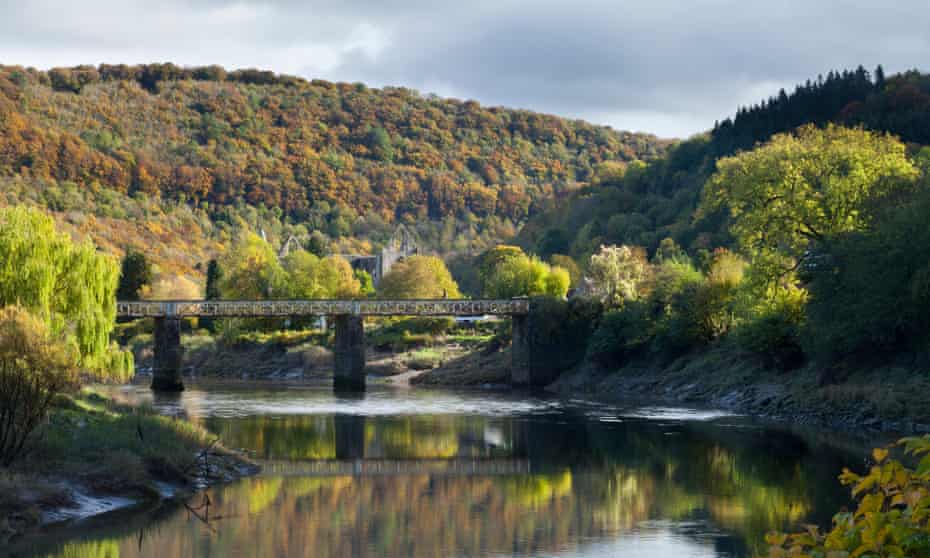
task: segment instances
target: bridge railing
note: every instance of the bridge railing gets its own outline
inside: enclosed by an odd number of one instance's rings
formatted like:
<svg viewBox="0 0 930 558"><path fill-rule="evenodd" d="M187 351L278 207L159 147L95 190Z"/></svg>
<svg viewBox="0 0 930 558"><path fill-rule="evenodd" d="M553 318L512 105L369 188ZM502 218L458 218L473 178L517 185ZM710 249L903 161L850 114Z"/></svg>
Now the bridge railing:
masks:
<svg viewBox="0 0 930 558"><path fill-rule="evenodd" d="M524 298L510 299L438 299L408 300L272 300L268 301L226 300L117 301L117 316L122 318L165 317L273 317L331 315L379 316L405 315L414 316L433 316L524 315L529 312L529 300Z"/></svg>

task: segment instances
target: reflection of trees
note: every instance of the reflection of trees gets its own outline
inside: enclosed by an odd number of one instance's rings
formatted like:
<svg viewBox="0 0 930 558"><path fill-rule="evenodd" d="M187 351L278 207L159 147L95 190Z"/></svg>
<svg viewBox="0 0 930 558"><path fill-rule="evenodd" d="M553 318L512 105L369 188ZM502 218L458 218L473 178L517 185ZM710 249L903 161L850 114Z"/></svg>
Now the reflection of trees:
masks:
<svg viewBox="0 0 930 558"><path fill-rule="evenodd" d="M738 555L749 554L767 531L818 518L810 510L836 508L843 493L835 478L838 457L789 434L755 430L723 429L700 423L661 424L635 420L610 425L562 416L556 421L541 417L508 420L465 416L337 417L264 417L219 421L208 426L219 432L228 446L254 448L261 455L302 465L301 460L334 459L340 453L354 454L353 459L428 459L471 458L529 456L533 474L503 476L423 474L372 476L261 476L211 490L213 513L220 516L213 533L181 511L147 533L140 552L132 535L119 544L123 556L217 555L414 556L556 553L582 540L619 536L651 519L666 518L685 526L707 521L724 532L712 542ZM693 544L708 544L706 528L692 538ZM686 526L679 535L689 536Z"/></svg>
<svg viewBox="0 0 930 558"><path fill-rule="evenodd" d="M456 421L451 417L423 417L408 416L371 422L367 426L366 437L371 455L377 455L385 457L406 459L449 458L457 456L459 452L459 438L467 434L469 425Z"/></svg>
<svg viewBox="0 0 930 558"><path fill-rule="evenodd" d="M226 446L253 450L260 458L303 460L326 459L389 458L398 459L429 459L459 457L507 457L509 452L507 443L492 445L484 439L492 421L485 417L431 416L403 416L370 420L365 417L350 415L320 416L297 416L279 417L262 416L230 419L208 419L206 425L210 430L220 436Z"/></svg>
<svg viewBox="0 0 930 558"><path fill-rule="evenodd" d="M332 417L295 415L282 417L259 416L233 419L208 419L206 425L209 430L219 435L227 447L244 448L254 451L262 458L293 459L334 459L336 455L335 427Z"/></svg>
<svg viewBox="0 0 930 558"><path fill-rule="evenodd" d="M509 500L527 508L533 509L546 506L554 499L569 496L572 488L572 476L570 471L566 470L558 474L544 475L534 474L518 476L506 477L498 481L505 495Z"/></svg>
<svg viewBox="0 0 930 558"><path fill-rule="evenodd" d="M652 518L688 519L701 510L725 527L751 524L757 510L769 510L785 501L780 494L756 491L751 481L747 493L735 489L723 495L693 490L679 479L681 464L670 463L664 468L628 468L615 462L603 470L586 470L575 474L566 469L557 472L503 477L466 477L423 475L364 477L259 477L211 490L215 514L223 518L214 523L215 534L182 511L147 535L141 549L129 538L121 544L121 556L190 555L204 552L207 544L211 555L306 555L309 548L314 556L440 556L452 553L464 555L557 552L582 540L616 536ZM727 461L720 448L708 448L708 461ZM760 513L761 523L781 519ZM718 465L727 477L730 465Z"/></svg>
<svg viewBox="0 0 930 558"><path fill-rule="evenodd" d="M48 556L58 558L120 558L120 548L118 540L99 540L97 541L86 541L66 543L58 553Z"/></svg>
<svg viewBox="0 0 930 558"><path fill-rule="evenodd" d="M213 523L217 533L210 534L205 526L181 512L146 537L140 550L133 538L121 542L122 557L144 556L237 555L272 556L392 556L431 557L448 555L505 554L535 550L554 551L572 543L577 535L596 536L600 533L580 499L572 494L571 472L526 478L408 476L303 478L299 477L255 478L210 491L216 513L225 518Z"/></svg>
<svg viewBox="0 0 930 558"><path fill-rule="evenodd" d="M736 537L736 551L745 553L762 542L765 532L812 520L825 520L811 515L811 510L820 507L815 500L833 502L824 509L835 509L836 501L845 497L835 479L835 468L825 469L817 464L825 460L796 436L780 432L715 428L708 424L688 423L671 426L640 421L605 426L592 424L584 442L588 449L587 460L602 463L606 473L591 477L603 488L589 487L590 493L603 495L595 513L605 513L614 518L614 527L627 528L636 517L661 517L676 520L709 519L713 524Z"/></svg>
<svg viewBox="0 0 930 558"><path fill-rule="evenodd" d="M258 478L253 480L250 484L248 492L248 510L250 514L257 514L262 512L277 500L283 484L283 480L280 476L276 478Z"/></svg>

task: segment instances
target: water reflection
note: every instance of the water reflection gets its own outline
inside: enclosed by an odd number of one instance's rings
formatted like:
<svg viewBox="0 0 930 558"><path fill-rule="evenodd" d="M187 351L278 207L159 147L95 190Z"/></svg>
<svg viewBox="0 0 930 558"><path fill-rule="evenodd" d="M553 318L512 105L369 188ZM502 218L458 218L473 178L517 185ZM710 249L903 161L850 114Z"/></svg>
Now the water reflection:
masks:
<svg viewBox="0 0 930 558"><path fill-rule="evenodd" d="M730 417L695 415L679 410L625 409L488 395L417 392L369 392L363 399L339 400L324 390L269 389L248 391L215 387L190 391L175 401L148 401L165 412L185 414L218 434L228 446L248 449L267 466L261 476L210 490L213 514L209 526L181 507L131 515L98 528L92 522L64 534L80 533L79 540L31 542L20 550L24 555L75 556L423 556L750 556L767 531L812 522L828 524L830 513L845 502L845 493L835 480L836 471L851 461L850 456L790 433ZM126 398L149 397L143 392L129 392ZM388 413L393 398L400 413Z"/></svg>

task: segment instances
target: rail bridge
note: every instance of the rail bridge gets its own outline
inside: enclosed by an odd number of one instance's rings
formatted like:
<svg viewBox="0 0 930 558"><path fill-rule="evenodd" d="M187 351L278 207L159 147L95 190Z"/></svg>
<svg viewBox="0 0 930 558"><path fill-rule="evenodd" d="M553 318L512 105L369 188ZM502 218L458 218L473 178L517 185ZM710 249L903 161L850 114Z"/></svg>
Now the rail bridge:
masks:
<svg viewBox="0 0 930 558"><path fill-rule="evenodd" d="M365 351L364 316L474 316L491 315L511 317L513 325L513 341L511 371L511 383L516 386L532 385L529 334L529 299L519 298L500 300L483 299L461 300L450 299L432 300L283 300L259 301L232 300L160 301L117 301L117 318L153 318L155 322L154 359L152 389L160 391L180 391L184 389L181 373L183 350L181 344L181 319L195 317L229 318L234 317L273 317L330 316L335 325L334 388L340 390L365 390Z"/></svg>

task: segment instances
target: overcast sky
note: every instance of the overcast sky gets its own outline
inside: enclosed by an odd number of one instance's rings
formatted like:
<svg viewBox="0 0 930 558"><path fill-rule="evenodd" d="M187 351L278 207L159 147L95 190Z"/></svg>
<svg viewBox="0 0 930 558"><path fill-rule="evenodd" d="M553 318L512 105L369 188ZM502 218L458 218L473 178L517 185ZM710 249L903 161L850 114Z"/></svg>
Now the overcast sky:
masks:
<svg viewBox="0 0 930 558"><path fill-rule="evenodd" d="M411 87L427 93L577 117L621 129L651 132L666 137L683 137L706 129L735 111L737 105L750 103L833 68L883 65L888 73L916 67L926 70L930 59L930 6L926 0L768 0L565 0L561 1L467 0L319 0L0 0L0 63L46 68L63 65L169 61L184 65L220 64L228 68L255 67L306 77Z"/></svg>

